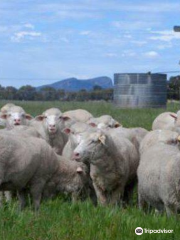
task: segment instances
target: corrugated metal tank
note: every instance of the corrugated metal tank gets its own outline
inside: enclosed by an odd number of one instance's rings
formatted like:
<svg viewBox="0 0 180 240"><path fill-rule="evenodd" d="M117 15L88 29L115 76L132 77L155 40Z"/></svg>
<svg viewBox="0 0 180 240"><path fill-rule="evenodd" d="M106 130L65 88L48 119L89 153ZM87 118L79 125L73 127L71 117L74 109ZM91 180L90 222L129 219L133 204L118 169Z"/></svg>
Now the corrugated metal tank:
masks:
<svg viewBox="0 0 180 240"><path fill-rule="evenodd" d="M117 107L124 108L164 108L166 107L167 97L167 75L165 74L155 74L131 73L129 74L114 74L114 103Z"/></svg>

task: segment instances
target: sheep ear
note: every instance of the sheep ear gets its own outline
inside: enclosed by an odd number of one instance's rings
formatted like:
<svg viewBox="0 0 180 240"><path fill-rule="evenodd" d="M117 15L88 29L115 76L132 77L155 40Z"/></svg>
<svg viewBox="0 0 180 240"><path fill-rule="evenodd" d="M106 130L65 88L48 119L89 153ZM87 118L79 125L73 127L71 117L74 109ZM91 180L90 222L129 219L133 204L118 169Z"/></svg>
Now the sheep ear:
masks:
<svg viewBox="0 0 180 240"><path fill-rule="evenodd" d="M39 121L43 121L45 117L44 115L38 115L40 116L36 116L35 120Z"/></svg>
<svg viewBox="0 0 180 240"><path fill-rule="evenodd" d="M78 174L82 174L83 173L83 169L80 167L78 167L76 171Z"/></svg>
<svg viewBox="0 0 180 240"><path fill-rule="evenodd" d="M104 145L105 145L106 136L105 135L101 135L98 140Z"/></svg>
<svg viewBox="0 0 180 240"><path fill-rule="evenodd" d="M97 127L97 125L96 124L92 122L93 123L89 123L89 125L93 127Z"/></svg>
<svg viewBox="0 0 180 240"><path fill-rule="evenodd" d="M70 134L71 132L70 128L66 128L63 130L66 134Z"/></svg>
<svg viewBox="0 0 180 240"><path fill-rule="evenodd" d="M117 128L121 126L121 125L118 121L115 125L115 128Z"/></svg>
<svg viewBox="0 0 180 240"><path fill-rule="evenodd" d="M7 114L3 114L1 115L0 113L0 118L5 119L7 119Z"/></svg>
<svg viewBox="0 0 180 240"><path fill-rule="evenodd" d="M177 117L180 116L180 109L177 113Z"/></svg>
<svg viewBox="0 0 180 240"><path fill-rule="evenodd" d="M30 114L26 114L25 117L26 119L31 120L33 118Z"/></svg>
<svg viewBox="0 0 180 240"><path fill-rule="evenodd" d="M177 120L177 116L173 114L171 114L169 115L175 119L175 122Z"/></svg>
<svg viewBox="0 0 180 240"><path fill-rule="evenodd" d="M67 121L71 119L67 116L60 116L60 119L65 120L63 121Z"/></svg>

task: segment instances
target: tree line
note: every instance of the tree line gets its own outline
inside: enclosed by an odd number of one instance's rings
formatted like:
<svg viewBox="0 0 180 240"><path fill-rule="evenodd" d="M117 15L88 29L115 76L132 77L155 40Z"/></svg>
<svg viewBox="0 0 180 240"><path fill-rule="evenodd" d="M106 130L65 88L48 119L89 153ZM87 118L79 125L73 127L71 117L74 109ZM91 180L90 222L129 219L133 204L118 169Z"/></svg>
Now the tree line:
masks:
<svg viewBox="0 0 180 240"><path fill-rule="evenodd" d="M174 76L176 77L171 77L169 81L168 82L167 91L168 95L168 99L180 100L180 76Z"/></svg>
<svg viewBox="0 0 180 240"><path fill-rule="evenodd" d="M45 87L39 90L38 90L34 87L29 85L23 86L22 87L18 89L12 86L4 87L0 85L0 100L23 100L28 101L53 101L57 100L64 101L81 101L98 100L102 100L109 101L113 100L113 90L112 88L108 89L104 89L98 85L94 86L93 90L89 91L82 89L80 91L76 92L66 92L65 90L61 89L56 90L56 89L49 87ZM167 83L167 95L168 99L180 100L180 76L174 76L176 77L171 77Z"/></svg>
<svg viewBox="0 0 180 240"><path fill-rule="evenodd" d="M49 87L45 87L39 90L38 91L35 87L28 85L20 87L22 88L16 89L17 88L11 86L5 87L4 87L0 85L0 100L23 100L28 101L53 101L57 100L66 101L80 101L99 100L103 100L108 101L113 99L113 89L103 89L102 87L98 86L94 86L93 90L89 91L83 89L77 92L67 92L62 89L57 90L53 88Z"/></svg>

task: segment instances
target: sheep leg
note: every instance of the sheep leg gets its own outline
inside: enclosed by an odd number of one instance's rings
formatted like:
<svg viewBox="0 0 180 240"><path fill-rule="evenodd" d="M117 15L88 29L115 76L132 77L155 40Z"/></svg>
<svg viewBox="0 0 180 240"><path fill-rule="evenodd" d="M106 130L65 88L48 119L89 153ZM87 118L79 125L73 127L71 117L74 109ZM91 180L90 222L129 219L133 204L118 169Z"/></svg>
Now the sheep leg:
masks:
<svg viewBox="0 0 180 240"><path fill-rule="evenodd" d="M134 181L129 184L125 187L124 198L125 203L130 204L132 204L133 195L134 189L137 183L135 179Z"/></svg>
<svg viewBox="0 0 180 240"><path fill-rule="evenodd" d="M116 205L121 203L122 189L120 188L118 188L112 192L111 195L110 200L109 198L109 203L112 205Z"/></svg>
<svg viewBox="0 0 180 240"><path fill-rule="evenodd" d="M138 194L138 203L139 209L143 210L145 206L145 203L144 199L143 199L141 194L139 192Z"/></svg>
<svg viewBox="0 0 180 240"><path fill-rule="evenodd" d="M42 195L45 183L46 182L41 182L37 183L34 183L31 187L31 194L33 202L35 212L36 211L38 211L40 206Z"/></svg>
<svg viewBox="0 0 180 240"><path fill-rule="evenodd" d="M155 209L155 214L160 215L163 213L163 209Z"/></svg>
<svg viewBox="0 0 180 240"><path fill-rule="evenodd" d="M74 203L76 203L80 198L80 194L76 192L73 192L71 196L73 204Z"/></svg>
<svg viewBox="0 0 180 240"><path fill-rule="evenodd" d="M94 206L97 206L97 198L95 190L93 186L94 185L90 185L89 190L89 197L91 200Z"/></svg>
<svg viewBox="0 0 180 240"><path fill-rule="evenodd" d="M174 214L177 214L177 210L172 207L174 206L166 204L165 203L165 207L168 218L169 217Z"/></svg>
<svg viewBox="0 0 180 240"><path fill-rule="evenodd" d="M4 206L3 205L3 191L0 191L0 207Z"/></svg>
<svg viewBox="0 0 180 240"><path fill-rule="evenodd" d="M17 194L19 201L20 207L20 211L21 211L25 208L26 204L25 191L23 190L19 191L18 190Z"/></svg>
<svg viewBox="0 0 180 240"><path fill-rule="evenodd" d="M97 196L98 202L102 205L107 205L107 199L104 193L97 185L93 183L94 188Z"/></svg>
<svg viewBox="0 0 180 240"><path fill-rule="evenodd" d="M10 191L6 191L4 192L5 198L5 199L7 203L12 201L12 193Z"/></svg>
<svg viewBox="0 0 180 240"><path fill-rule="evenodd" d="M4 191L0 190L0 207L4 206L3 205L3 192ZM0 178L0 186L2 182L2 181Z"/></svg>

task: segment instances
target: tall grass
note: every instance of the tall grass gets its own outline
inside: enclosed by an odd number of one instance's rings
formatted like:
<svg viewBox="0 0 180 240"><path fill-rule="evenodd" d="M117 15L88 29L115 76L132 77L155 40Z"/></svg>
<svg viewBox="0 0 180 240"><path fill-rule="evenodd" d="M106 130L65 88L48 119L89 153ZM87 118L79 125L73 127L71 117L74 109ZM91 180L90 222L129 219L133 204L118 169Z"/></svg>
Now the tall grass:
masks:
<svg viewBox="0 0 180 240"><path fill-rule="evenodd" d="M6 204L0 211L0 240L112 240L149 239L175 239L180 240L180 230L179 217L175 218L176 217L167 218L165 214L161 215L156 215L153 210L147 214L139 210L135 204L126 208L114 207L94 207L90 201L80 202L73 204L59 197L52 201L43 202L39 214L34 213L29 206L25 211L21 212L18 211L18 205L17 200L10 204ZM95 103L91 102L85 103L72 102L74 103L64 102L16 102L16 104L20 105L29 113L35 116L41 113L48 108L53 107L58 107L64 111L72 109L83 108L88 110L95 116L99 116L103 114L109 114L122 123L126 127L135 127L140 126L150 130L151 128L152 122L157 115L166 110L162 109L135 109L131 110L127 109L119 109L115 108L109 103ZM148 234L148 233L138 236L135 233L135 227L140 227L150 229L173 229L173 234ZM168 105L167 111L177 111L180 105L176 104L174 105ZM5 102L1 102L0 106L4 105Z"/></svg>

